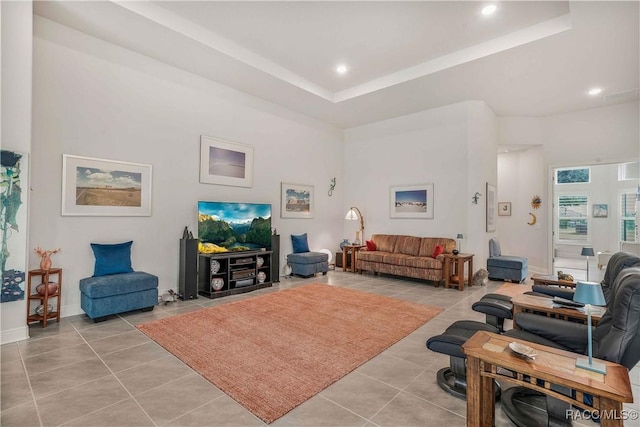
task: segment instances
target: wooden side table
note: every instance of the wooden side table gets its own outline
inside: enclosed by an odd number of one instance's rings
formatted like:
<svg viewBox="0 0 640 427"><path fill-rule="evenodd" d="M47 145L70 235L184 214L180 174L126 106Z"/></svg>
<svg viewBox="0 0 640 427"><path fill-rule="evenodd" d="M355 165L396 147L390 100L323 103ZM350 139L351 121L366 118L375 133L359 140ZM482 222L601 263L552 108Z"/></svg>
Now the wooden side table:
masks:
<svg viewBox="0 0 640 427"><path fill-rule="evenodd" d="M525 312L540 314L549 317L580 322L581 323L587 323L587 314L580 308L565 308L553 303L553 298L539 296L533 295L519 294L512 297L511 301L513 305L513 315L514 319L518 313ZM592 322L595 327L606 311L605 307L592 307ZM513 329L520 329L514 320Z"/></svg>
<svg viewBox="0 0 640 427"><path fill-rule="evenodd" d="M47 320L55 318L58 323L60 320L61 295L62 279L62 268L52 268L48 270L37 269L28 271L27 290L27 324L36 321L41 322L43 328L47 326ZM43 314L31 314L31 301L38 301L43 307ZM51 275L57 275L57 290L53 293L49 293L49 286ZM56 307L53 311L48 311L48 304L50 298L56 298L57 302ZM44 288L45 290L44 295L38 293L36 289L39 284L45 284ZM42 280L32 288L32 279L39 276Z"/></svg>
<svg viewBox="0 0 640 427"><path fill-rule="evenodd" d="M366 247L366 245L344 245L342 248L342 259L343 271L347 271L347 255L348 251L351 251L351 272L356 272L357 252L362 248Z"/></svg>
<svg viewBox="0 0 640 427"><path fill-rule="evenodd" d="M449 288L451 282L458 284L458 289L463 292L465 283L464 272L464 264L468 262L468 273L467 278L468 286L472 287L473 263L473 254L466 254L460 253L456 255L452 254L443 254L444 260L444 280L445 288Z"/></svg>
<svg viewBox="0 0 640 427"><path fill-rule="evenodd" d="M480 330L461 347L467 356L467 427L489 427L494 425L495 412L494 379L513 382L525 387L554 397L586 410L598 410L602 416L601 423L602 427L623 426L623 403L634 402L628 372L625 366L601 360L597 361L606 365L606 375L576 367L575 364L578 354ZM538 353L534 361L518 356L507 346L514 341L531 347ZM551 384L559 385L572 389L568 396L551 390ZM593 396L593 406L586 405L583 399L586 393Z"/></svg>

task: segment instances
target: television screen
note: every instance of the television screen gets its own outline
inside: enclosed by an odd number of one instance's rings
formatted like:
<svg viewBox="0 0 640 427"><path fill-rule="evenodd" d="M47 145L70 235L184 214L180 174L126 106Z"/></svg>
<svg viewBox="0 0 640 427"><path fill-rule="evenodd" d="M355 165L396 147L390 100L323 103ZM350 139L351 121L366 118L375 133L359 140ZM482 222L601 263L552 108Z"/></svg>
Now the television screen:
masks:
<svg viewBox="0 0 640 427"><path fill-rule="evenodd" d="M198 229L199 249L200 253L216 253L232 251L246 251L266 249L271 249L271 204L198 201Z"/></svg>

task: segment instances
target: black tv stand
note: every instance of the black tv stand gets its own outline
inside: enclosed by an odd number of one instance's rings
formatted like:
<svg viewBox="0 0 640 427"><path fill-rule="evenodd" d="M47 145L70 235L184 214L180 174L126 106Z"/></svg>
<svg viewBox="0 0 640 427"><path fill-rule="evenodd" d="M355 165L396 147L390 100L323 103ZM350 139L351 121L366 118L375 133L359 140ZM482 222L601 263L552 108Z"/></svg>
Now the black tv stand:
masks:
<svg viewBox="0 0 640 427"><path fill-rule="evenodd" d="M198 254L198 294L210 298L216 298L253 291L259 289L272 286L274 272L272 266L273 251L255 251L228 252L213 254Z"/></svg>

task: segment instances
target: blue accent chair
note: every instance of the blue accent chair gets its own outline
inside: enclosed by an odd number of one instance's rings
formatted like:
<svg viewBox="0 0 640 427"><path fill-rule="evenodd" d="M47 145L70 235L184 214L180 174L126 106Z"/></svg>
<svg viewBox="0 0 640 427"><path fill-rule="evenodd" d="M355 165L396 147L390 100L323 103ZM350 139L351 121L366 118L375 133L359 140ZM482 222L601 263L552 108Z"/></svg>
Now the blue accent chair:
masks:
<svg viewBox="0 0 640 427"><path fill-rule="evenodd" d="M287 255L287 262L291 269L291 274L306 277L310 277L320 272L324 275L326 275L328 268L328 254L320 252L305 252L301 253L296 253Z"/></svg>
<svg viewBox="0 0 640 427"><path fill-rule="evenodd" d="M85 278L80 280L81 301L81 307L94 322L105 320L107 316L124 312L140 309L144 311L151 311L158 302L158 276L139 271L135 272L107 275Z"/></svg>
<svg viewBox="0 0 640 427"><path fill-rule="evenodd" d="M496 239L491 239L489 243L490 252L490 256L487 260L487 269L489 274L489 278L493 280L501 280L522 283L525 279L528 272L528 259L524 257L502 255L499 243Z"/></svg>

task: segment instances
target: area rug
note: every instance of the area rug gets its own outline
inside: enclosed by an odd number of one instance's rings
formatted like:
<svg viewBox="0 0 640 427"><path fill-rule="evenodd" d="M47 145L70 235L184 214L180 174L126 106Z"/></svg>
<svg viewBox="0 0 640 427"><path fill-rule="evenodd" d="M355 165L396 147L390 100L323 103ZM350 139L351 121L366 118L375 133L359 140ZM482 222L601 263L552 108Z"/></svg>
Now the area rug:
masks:
<svg viewBox="0 0 640 427"><path fill-rule="evenodd" d="M529 284L521 284L515 283L505 282L502 286L497 289L496 292L497 293L510 296L513 296L527 292L532 290L532 286Z"/></svg>
<svg viewBox="0 0 640 427"><path fill-rule="evenodd" d="M271 423L418 328L443 311L438 308L358 291L321 284L311 284L288 290L281 291L142 324L139 329L265 422Z"/></svg>

